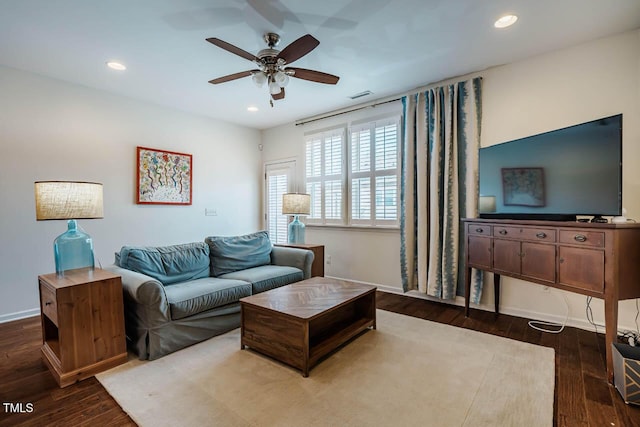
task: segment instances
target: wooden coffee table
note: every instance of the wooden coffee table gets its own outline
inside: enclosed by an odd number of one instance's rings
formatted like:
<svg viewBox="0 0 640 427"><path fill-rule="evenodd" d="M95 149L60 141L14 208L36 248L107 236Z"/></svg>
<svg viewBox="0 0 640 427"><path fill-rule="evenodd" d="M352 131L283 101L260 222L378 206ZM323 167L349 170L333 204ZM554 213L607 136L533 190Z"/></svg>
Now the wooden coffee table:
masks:
<svg viewBox="0 0 640 427"><path fill-rule="evenodd" d="M246 346L286 364L301 370L304 377L308 377L310 368L317 364L321 358L362 332L370 328L376 329L376 313L375 286L321 277L316 277L240 299L241 307L241 350Z"/></svg>

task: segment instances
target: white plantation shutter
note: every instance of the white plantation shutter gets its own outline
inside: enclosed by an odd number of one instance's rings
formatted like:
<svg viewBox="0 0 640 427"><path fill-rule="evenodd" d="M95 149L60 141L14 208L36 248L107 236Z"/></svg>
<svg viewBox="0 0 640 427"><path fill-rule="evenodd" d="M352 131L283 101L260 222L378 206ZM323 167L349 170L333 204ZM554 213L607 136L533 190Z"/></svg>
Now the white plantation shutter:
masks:
<svg viewBox="0 0 640 427"><path fill-rule="evenodd" d="M306 136L305 168L306 186L306 192L311 195L311 214L307 217L308 223L333 224L344 224L344 186L346 175L345 166L345 151L344 128L338 128Z"/></svg>
<svg viewBox="0 0 640 427"><path fill-rule="evenodd" d="M306 141L306 178L315 177L321 177L321 152L322 140L318 137Z"/></svg>
<svg viewBox="0 0 640 427"><path fill-rule="evenodd" d="M351 192L352 207L351 208L351 217L355 220L371 220L371 181L369 177L364 178L356 178L352 179Z"/></svg>
<svg viewBox="0 0 640 427"><path fill-rule="evenodd" d="M350 183L351 211L350 219L352 224L361 225L398 225L398 198L399 118L390 118L354 125L351 129L351 163L349 179Z"/></svg>
<svg viewBox="0 0 640 427"><path fill-rule="evenodd" d="M306 187L306 193L311 196L310 207L310 215L306 218L311 219L315 219L319 220L322 219L322 201L321 186L321 182L307 182Z"/></svg>
<svg viewBox="0 0 640 427"><path fill-rule="evenodd" d="M342 215L342 180L334 180L332 181L325 181L325 219L340 219Z"/></svg>
<svg viewBox="0 0 640 427"><path fill-rule="evenodd" d="M397 176L393 175L394 176L380 176L375 178L376 193L375 202L375 218L378 220L397 220L398 208L398 187Z"/></svg>
<svg viewBox="0 0 640 427"><path fill-rule="evenodd" d="M348 148L345 139L344 127L311 134L306 136L305 166L306 192L311 195L311 213L308 217L309 223L324 224L341 224L363 226L398 226L399 190L399 175L400 117L395 116L373 121L354 124L350 126Z"/></svg>
<svg viewBox="0 0 640 427"><path fill-rule="evenodd" d="M292 191L292 184L295 167L295 162L287 162L283 163L266 165L265 170L265 216L266 228L269 233L270 239L273 243L287 243L288 219L287 215L282 215L282 195Z"/></svg>
<svg viewBox="0 0 640 427"><path fill-rule="evenodd" d="M375 170L383 170L396 169L398 162L398 124L392 124L384 125L375 127Z"/></svg>

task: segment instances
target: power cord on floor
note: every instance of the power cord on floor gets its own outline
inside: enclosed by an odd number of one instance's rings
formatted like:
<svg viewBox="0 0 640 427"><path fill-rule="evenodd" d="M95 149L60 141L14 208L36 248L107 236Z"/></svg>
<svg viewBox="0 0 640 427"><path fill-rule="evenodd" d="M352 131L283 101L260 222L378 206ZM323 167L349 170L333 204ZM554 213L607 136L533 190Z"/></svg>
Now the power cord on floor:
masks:
<svg viewBox="0 0 640 427"><path fill-rule="evenodd" d="M635 319L636 331L624 331L617 336L622 340L632 346L640 346L640 328L638 323L638 319L640 315L640 311L639 300L637 299L635 300L636 308L636 314ZM588 321L594 328L596 335L598 332L598 326L595 322L593 316L593 312L591 306L592 297L588 296L586 300L586 316Z"/></svg>
<svg viewBox="0 0 640 427"><path fill-rule="evenodd" d="M567 323L569 315L569 308L567 299L565 293L560 293L564 301L566 313L565 314L565 318L562 324L555 322L538 321L534 320L528 322L529 327L542 332L557 334L563 331ZM557 328L559 329L549 329L545 327L548 326Z"/></svg>
<svg viewBox="0 0 640 427"><path fill-rule="evenodd" d="M593 313L590 305L593 297L589 296L587 296L586 301L586 317L589 323L594 327L596 335L598 332L598 326L595 322L593 318Z"/></svg>

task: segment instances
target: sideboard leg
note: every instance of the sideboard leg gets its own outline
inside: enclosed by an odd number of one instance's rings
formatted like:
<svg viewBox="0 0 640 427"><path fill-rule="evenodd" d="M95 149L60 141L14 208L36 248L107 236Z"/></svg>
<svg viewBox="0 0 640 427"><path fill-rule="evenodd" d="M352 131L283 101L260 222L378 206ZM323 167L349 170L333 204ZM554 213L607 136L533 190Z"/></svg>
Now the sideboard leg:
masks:
<svg viewBox="0 0 640 427"><path fill-rule="evenodd" d="M497 315L499 314L499 310L500 290L500 284L501 276L498 274L494 273L494 294L495 314Z"/></svg>
<svg viewBox="0 0 640 427"><path fill-rule="evenodd" d="M470 292L471 280L472 269L470 268L466 268L465 271L466 272L465 279L465 317L469 317Z"/></svg>
<svg viewBox="0 0 640 427"><path fill-rule="evenodd" d="M615 341L617 337L618 313L618 299L617 295L608 295L606 288L604 301L605 303L605 343L607 379L610 384L614 384L613 357L612 345Z"/></svg>

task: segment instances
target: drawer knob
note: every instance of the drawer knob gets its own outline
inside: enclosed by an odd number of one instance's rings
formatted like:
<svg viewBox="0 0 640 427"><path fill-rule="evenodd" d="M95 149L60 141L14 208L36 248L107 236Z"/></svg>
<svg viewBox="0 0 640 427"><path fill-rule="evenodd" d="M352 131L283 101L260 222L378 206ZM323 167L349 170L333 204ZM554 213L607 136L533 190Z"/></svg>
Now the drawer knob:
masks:
<svg viewBox="0 0 640 427"><path fill-rule="evenodd" d="M562 263L564 263L565 259L564 261L564 258L559 258L559 262Z"/></svg>
<svg viewBox="0 0 640 427"><path fill-rule="evenodd" d="M547 237L546 233L542 232L540 232L536 234L536 237L543 239Z"/></svg>
<svg viewBox="0 0 640 427"><path fill-rule="evenodd" d="M475 232L476 231L478 233L482 233L483 231L483 229L481 228L476 228Z"/></svg>
<svg viewBox="0 0 640 427"><path fill-rule="evenodd" d="M52 302L51 301L47 301L46 303L45 301L45 306L52 305Z"/></svg>
<svg viewBox="0 0 640 427"><path fill-rule="evenodd" d="M574 240L575 240L579 242L585 242L587 239L586 235L578 234L574 236Z"/></svg>
<svg viewBox="0 0 640 427"><path fill-rule="evenodd" d="M499 233L499 234L504 235L508 234L507 233L507 231L503 229L504 230L500 230Z"/></svg>

